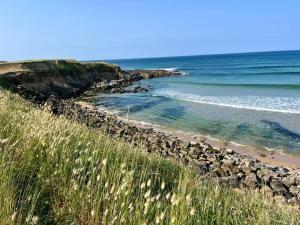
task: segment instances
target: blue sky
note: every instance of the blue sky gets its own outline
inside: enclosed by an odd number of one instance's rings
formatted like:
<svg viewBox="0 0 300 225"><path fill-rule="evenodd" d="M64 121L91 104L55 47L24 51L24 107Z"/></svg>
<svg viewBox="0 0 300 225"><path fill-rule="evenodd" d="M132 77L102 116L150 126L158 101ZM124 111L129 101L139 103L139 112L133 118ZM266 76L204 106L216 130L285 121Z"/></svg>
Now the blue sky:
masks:
<svg viewBox="0 0 300 225"><path fill-rule="evenodd" d="M81 60L167 56L207 54L281 50L300 50L300 0L208 0L204 1L200 0L112 0L87 0L83 1L75 0L52 0L48 1L38 0L1 0L0 5L0 60L9 60L43 58L72 58Z"/></svg>

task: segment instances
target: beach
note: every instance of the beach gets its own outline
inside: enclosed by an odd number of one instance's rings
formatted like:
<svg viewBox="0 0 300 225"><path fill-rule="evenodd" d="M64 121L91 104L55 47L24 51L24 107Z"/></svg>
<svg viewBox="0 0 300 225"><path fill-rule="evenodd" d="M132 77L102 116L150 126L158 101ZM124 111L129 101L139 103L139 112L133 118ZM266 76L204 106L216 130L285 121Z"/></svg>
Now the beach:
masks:
<svg viewBox="0 0 300 225"><path fill-rule="evenodd" d="M54 115L61 116L74 120L96 129L112 137L138 147L149 154L153 154L191 168L201 177L214 181L226 184L233 188L249 189L256 189L263 192L271 197L281 196L282 201L292 204L296 204L300 178L299 163L299 158L290 154L285 154L277 150L270 153L263 151L258 151L250 146L234 142L225 142L217 138L192 131L188 132L183 129L174 129L171 124L168 126L131 118L129 109L126 116L122 116L119 111L111 112L112 108L95 104L95 100L104 96L109 98L119 96L150 94L153 89L151 85L145 86L145 82L163 79L179 79L187 77L182 72L174 70L123 70L118 66L105 63L84 63L60 60L61 61L43 61L21 63L22 72L13 73L9 72L3 75L4 80L11 85L10 90L17 93L34 104L39 108L45 109ZM90 77L90 85L83 85L74 81L74 77L80 79L86 76ZM68 76L71 68L74 75L73 80ZM57 71L49 71L48 67L57 67ZM47 81L40 83L41 76ZM30 83L26 81L30 76ZM144 101L146 108L148 103ZM66 68L68 73L64 73ZM3 68L7 70L7 66Z"/></svg>
<svg viewBox="0 0 300 225"><path fill-rule="evenodd" d="M229 143L233 141L240 144L253 146L256 150L274 151L283 151L288 154L299 155L300 149L300 103L300 75L300 56L299 51L279 52L219 55L161 58L123 60L111 61L120 65L124 69L164 69L180 71L185 75L180 76L139 81L135 84L150 87L150 91L138 93L112 94L106 95L100 94L91 101L94 105L107 108L121 116L127 116L131 119L160 125L173 129L200 134L221 140Z"/></svg>

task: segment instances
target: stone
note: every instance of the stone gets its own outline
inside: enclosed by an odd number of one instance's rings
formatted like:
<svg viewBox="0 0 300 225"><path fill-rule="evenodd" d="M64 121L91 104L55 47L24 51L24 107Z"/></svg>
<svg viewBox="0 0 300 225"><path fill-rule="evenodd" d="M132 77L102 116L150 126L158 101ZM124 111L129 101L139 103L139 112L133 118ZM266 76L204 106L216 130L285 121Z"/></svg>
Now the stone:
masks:
<svg viewBox="0 0 300 225"><path fill-rule="evenodd" d="M297 197L293 197L289 199L288 198L287 203L288 203L293 205L297 203L298 201Z"/></svg>
<svg viewBox="0 0 300 225"><path fill-rule="evenodd" d="M300 186L295 186L293 185L289 187L289 192L295 195L299 194L300 192Z"/></svg>
<svg viewBox="0 0 300 225"><path fill-rule="evenodd" d="M248 161L245 161L244 165L246 166L244 167L250 168L251 163L249 163L251 162L247 160Z"/></svg>
<svg viewBox="0 0 300 225"><path fill-rule="evenodd" d="M288 187L289 187L296 184L296 178L295 177L287 176L288 177L283 177L282 180L283 184Z"/></svg>
<svg viewBox="0 0 300 225"><path fill-rule="evenodd" d="M257 172L258 170L259 169L253 166L251 168L250 166L250 171L253 173Z"/></svg>
<svg viewBox="0 0 300 225"><path fill-rule="evenodd" d="M226 183L232 187L235 188L240 186L240 179L238 177L234 176L230 176L228 177L221 177L221 181L225 182Z"/></svg>
<svg viewBox="0 0 300 225"><path fill-rule="evenodd" d="M281 181L277 180L272 180L270 183L270 187L271 187L274 193L278 194L282 194L288 191L287 190L287 189Z"/></svg>
<svg viewBox="0 0 300 225"><path fill-rule="evenodd" d="M229 167L234 165L234 161L229 159L223 159L222 162L225 166Z"/></svg>
<svg viewBox="0 0 300 225"><path fill-rule="evenodd" d="M265 185L261 188L261 192L264 194L266 195L264 196L271 197L273 196L273 191L269 186Z"/></svg>
<svg viewBox="0 0 300 225"><path fill-rule="evenodd" d="M247 175L246 176L243 182L245 185L253 189L258 186L260 185L260 181L258 177L255 175L257 174L251 173Z"/></svg>
<svg viewBox="0 0 300 225"><path fill-rule="evenodd" d="M226 152L229 154L234 154L234 150L232 149L226 149Z"/></svg>
<svg viewBox="0 0 300 225"><path fill-rule="evenodd" d="M199 174L203 175L208 173L209 171L208 167L206 166L200 166L198 169Z"/></svg>
<svg viewBox="0 0 300 225"><path fill-rule="evenodd" d="M193 141L191 141L188 143L188 147L197 147L198 145L198 143Z"/></svg>
<svg viewBox="0 0 300 225"><path fill-rule="evenodd" d="M207 160L211 162L216 162L218 160L214 157L208 157Z"/></svg>

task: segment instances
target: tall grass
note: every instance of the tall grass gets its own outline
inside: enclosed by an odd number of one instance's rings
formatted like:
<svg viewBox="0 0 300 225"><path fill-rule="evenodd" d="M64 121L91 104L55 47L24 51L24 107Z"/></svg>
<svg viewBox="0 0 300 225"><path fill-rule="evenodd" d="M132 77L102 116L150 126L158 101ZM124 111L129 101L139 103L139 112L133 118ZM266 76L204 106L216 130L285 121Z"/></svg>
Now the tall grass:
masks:
<svg viewBox="0 0 300 225"><path fill-rule="evenodd" d="M239 194L219 185L201 181L191 170L167 160L145 154L142 149L138 149L111 138L100 132L61 117L54 117L50 113L36 109L17 96L6 92L0 92L0 224L177 224L300 224L299 215L293 210L266 203L261 195L255 193Z"/></svg>

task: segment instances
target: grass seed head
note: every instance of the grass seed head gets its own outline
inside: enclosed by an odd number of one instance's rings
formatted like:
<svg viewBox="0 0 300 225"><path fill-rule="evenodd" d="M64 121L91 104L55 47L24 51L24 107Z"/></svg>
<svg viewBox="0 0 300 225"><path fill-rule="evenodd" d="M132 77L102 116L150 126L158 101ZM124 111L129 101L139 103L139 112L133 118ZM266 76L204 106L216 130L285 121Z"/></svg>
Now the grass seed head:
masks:
<svg viewBox="0 0 300 225"><path fill-rule="evenodd" d="M165 184L164 180L161 184L161 189L164 190L165 188Z"/></svg>

